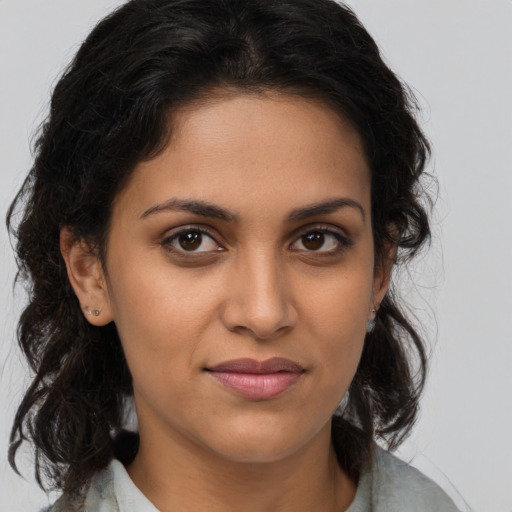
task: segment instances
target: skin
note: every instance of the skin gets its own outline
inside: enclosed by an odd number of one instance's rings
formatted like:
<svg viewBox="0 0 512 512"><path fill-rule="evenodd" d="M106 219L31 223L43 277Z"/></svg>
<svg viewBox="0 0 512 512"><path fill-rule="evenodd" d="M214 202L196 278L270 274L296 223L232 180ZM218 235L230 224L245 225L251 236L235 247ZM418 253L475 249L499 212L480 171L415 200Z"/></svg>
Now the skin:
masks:
<svg viewBox="0 0 512 512"><path fill-rule="evenodd" d="M330 437L331 417L355 374L372 308L380 303L388 287L390 265L375 265L371 222L370 173L357 132L324 103L270 92L264 95L221 94L206 103L192 104L173 113L172 135L166 149L153 160L140 163L114 203L106 260L106 275L94 254L82 242L73 242L66 228L62 231L61 245L71 282L84 309L101 309L100 316L85 315L96 326L115 321L132 375L141 442L139 453L128 470L133 481L160 511L343 511L354 498L356 486L337 465ZM281 356L300 364L304 370L297 382L278 396L265 400L248 400L217 382L206 369L231 359L250 358L260 361ZM230 213L225 219L178 209L176 201L203 201ZM297 216L298 210L337 199L336 209L311 211ZM181 245L176 233L184 229L201 244Z"/></svg>

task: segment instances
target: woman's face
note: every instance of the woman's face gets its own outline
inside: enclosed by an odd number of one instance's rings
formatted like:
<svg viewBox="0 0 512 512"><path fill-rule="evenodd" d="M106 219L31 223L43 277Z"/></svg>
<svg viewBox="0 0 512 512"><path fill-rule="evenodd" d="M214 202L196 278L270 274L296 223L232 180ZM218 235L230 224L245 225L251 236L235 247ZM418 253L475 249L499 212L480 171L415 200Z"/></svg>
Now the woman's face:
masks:
<svg viewBox="0 0 512 512"><path fill-rule="evenodd" d="M148 439L169 438L184 446L192 446L231 461L268 462L286 458L330 429L330 418L350 384L358 365L371 308L382 299L387 281L382 272L375 273L370 208L370 174L357 133L325 105L291 96L231 95L175 112L171 142L157 158L140 164L114 203L106 262L108 290L102 312L102 320L114 319L132 376L142 442Z"/></svg>

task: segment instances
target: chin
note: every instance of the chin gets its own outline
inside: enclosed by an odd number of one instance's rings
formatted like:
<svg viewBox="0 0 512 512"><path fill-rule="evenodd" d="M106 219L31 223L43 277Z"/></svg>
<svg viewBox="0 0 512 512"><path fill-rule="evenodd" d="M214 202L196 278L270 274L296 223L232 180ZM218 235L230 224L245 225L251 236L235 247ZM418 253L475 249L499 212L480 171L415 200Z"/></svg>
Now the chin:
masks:
<svg viewBox="0 0 512 512"><path fill-rule="evenodd" d="M250 442L233 443L224 450L217 452L221 457L230 462L248 464L270 464L285 460L298 451L300 447L283 443L278 440L269 441L268 439L261 439L257 442Z"/></svg>
<svg viewBox="0 0 512 512"><path fill-rule="evenodd" d="M321 429L313 431L306 429L304 425L292 427L281 425L262 425L259 429L256 421L249 427L238 429L225 429L219 439L209 439L208 445L217 455L228 461L235 463L258 464L266 464L279 462L291 457L299 452L319 434ZM330 437L330 428L328 433Z"/></svg>

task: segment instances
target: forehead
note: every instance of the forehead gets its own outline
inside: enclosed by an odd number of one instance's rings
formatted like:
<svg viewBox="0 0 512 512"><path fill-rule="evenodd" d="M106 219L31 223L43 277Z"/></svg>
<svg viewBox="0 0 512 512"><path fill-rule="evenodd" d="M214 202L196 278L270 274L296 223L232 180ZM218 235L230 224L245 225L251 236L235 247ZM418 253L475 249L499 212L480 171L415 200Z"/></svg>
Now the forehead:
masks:
<svg viewBox="0 0 512 512"><path fill-rule="evenodd" d="M221 204L234 210L268 207L277 203L285 210L335 196L352 196L369 209L370 173L357 131L330 107L318 101L284 94L234 94L218 96L206 102L192 103L173 112L171 118L171 137L165 149L154 159L140 163L118 201L144 210L154 203L165 201L172 197L203 200Z"/></svg>

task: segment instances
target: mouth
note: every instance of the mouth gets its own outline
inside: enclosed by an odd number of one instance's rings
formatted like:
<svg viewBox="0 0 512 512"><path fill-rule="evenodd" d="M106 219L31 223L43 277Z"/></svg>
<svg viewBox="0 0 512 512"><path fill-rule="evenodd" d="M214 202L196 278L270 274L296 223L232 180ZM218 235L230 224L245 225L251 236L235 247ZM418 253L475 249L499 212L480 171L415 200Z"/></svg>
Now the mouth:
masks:
<svg viewBox="0 0 512 512"><path fill-rule="evenodd" d="M264 361L259 361L251 359L238 359L224 362L213 367L205 369L215 380L235 394L250 400L267 400L280 395L295 385L304 373L305 369L297 363L283 358L272 358Z"/></svg>

